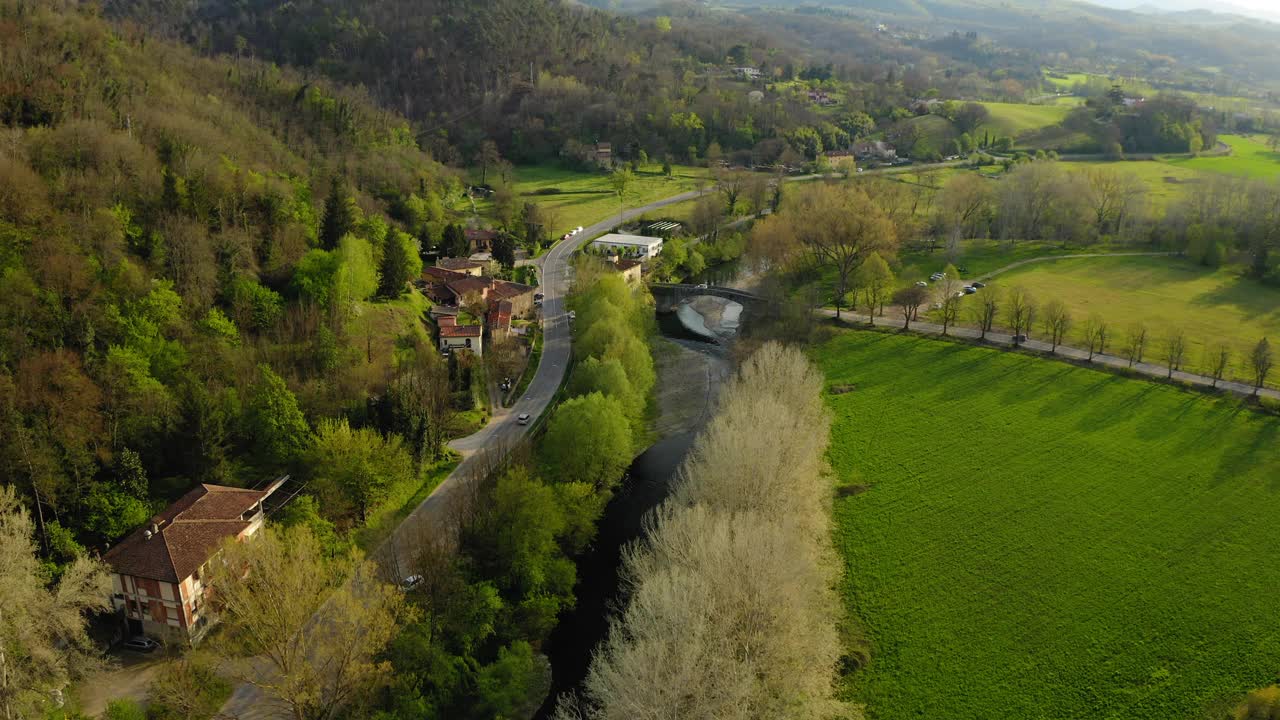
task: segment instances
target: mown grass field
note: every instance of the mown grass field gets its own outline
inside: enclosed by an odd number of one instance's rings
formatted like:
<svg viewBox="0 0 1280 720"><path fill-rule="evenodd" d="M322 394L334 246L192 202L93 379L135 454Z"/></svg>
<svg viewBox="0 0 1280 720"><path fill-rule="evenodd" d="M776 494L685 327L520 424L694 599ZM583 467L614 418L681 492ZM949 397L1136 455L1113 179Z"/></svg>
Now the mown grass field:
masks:
<svg viewBox="0 0 1280 720"><path fill-rule="evenodd" d="M1137 321L1146 323L1154 339L1148 359L1158 359L1158 344L1176 328L1185 330L1189 344L1186 369L1197 370L1206 367L1205 349L1223 341L1230 344L1235 352L1229 375L1247 380L1246 354L1263 335L1275 342L1280 336L1280 290L1241 276L1240 267L1212 269L1175 257L1106 257L1058 260L1027 265L1000 275L993 282L1005 288L1018 284L1028 289L1042 303L1058 297L1070 308L1080 326L1095 311L1109 321L1118 331ZM1115 334L1114 348L1119 349L1120 334Z"/></svg>
<svg viewBox="0 0 1280 720"><path fill-rule="evenodd" d="M870 665L846 679L843 694L867 705L871 718L1057 718L1147 720L1218 718L1244 691L1272 683L1280 663L1280 565L1273 556L1280 543L1280 424L1226 400L1215 400L1170 387L1011 353L906 336L846 330L814 351L830 383L852 384L851 392L827 397L835 417L830 460L841 484L868 486L865 492L836 499L834 539L847 567L842 594L873 645Z"/></svg>
<svg viewBox="0 0 1280 720"><path fill-rule="evenodd" d="M1259 178L1271 178L1280 175L1280 154L1268 148L1262 136L1223 135L1220 139L1232 147L1232 154L1228 156L1177 158L1167 161L1168 165L1199 171Z"/></svg>
<svg viewBox="0 0 1280 720"><path fill-rule="evenodd" d="M1068 106L1052 104L1038 105L989 102L983 102L990 113L990 119L976 130L979 137L988 131L993 135L1005 135L1016 138L1024 132L1038 130L1061 123L1072 109Z"/></svg>
<svg viewBox="0 0 1280 720"><path fill-rule="evenodd" d="M1118 161L1072 161L1063 164L1068 170L1083 170L1100 167L1112 171L1136 175L1144 181L1148 190L1148 197L1155 207L1162 208L1172 201L1178 201L1199 190L1208 179L1206 173L1196 168L1170 162L1155 160Z"/></svg>
<svg viewBox="0 0 1280 720"><path fill-rule="evenodd" d="M522 166L515 169L513 188L520 203L532 201L553 214L554 222L553 236L558 237L573 227L589 225L619 213L620 205L605 172L580 172L553 166ZM625 203L628 208L697 188L700 182L709 184L707 168L673 165L673 177L663 176L661 163L643 166L636 176ZM491 202L477 202L478 210L486 214L492 211Z"/></svg>

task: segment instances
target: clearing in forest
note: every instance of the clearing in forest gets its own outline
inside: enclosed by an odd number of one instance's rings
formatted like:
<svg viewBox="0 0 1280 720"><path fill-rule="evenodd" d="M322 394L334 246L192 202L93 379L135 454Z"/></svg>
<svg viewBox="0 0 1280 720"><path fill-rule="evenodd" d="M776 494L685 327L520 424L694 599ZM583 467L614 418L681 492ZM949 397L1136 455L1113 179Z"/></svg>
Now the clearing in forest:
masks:
<svg viewBox="0 0 1280 720"><path fill-rule="evenodd" d="M846 330L814 351L831 385L850 386L827 398L835 418L830 459L841 484L870 486L835 501L836 544L847 566L843 595L873 644L870 664L848 678L844 693L880 720L915 718L1114 718L1164 720L1220 716L1244 691L1271 683L1280 664L1280 564L1274 561L1280 542L1280 421L1247 410L1236 402L1014 353L915 337Z"/></svg>

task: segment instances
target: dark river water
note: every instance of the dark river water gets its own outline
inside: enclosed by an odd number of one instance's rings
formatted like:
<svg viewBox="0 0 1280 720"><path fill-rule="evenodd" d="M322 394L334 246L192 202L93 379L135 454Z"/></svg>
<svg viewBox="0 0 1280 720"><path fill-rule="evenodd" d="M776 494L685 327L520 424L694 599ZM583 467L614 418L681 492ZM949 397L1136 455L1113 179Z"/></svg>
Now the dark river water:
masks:
<svg viewBox="0 0 1280 720"><path fill-rule="evenodd" d="M618 572L623 546L642 538L643 517L666 498L672 478L692 445L696 433L690 432L669 437L651 446L634 460L618 490L606 507L598 525L598 534L592 547L577 560L577 603L573 610L562 615L543 649L550 659L552 668L552 687L547 699L534 717L543 720L552 716L559 696L577 689L587 674L595 647L606 637L610 618L621 604ZM687 340L706 341L702 337L684 327L675 313L658 313L658 320L662 336ZM690 402L705 403L701 394L690 394Z"/></svg>

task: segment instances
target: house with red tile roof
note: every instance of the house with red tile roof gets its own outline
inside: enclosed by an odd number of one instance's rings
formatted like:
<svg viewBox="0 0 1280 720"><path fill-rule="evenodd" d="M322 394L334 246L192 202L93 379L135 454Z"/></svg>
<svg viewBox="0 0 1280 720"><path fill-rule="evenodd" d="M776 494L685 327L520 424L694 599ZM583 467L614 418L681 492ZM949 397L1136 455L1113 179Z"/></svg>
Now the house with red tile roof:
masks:
<svg viewBox="0 0 1280 720"><path fill-rule="evenodd" d="M464 258L442 258L437 261L436 266L445 270L475 276L481 276L485 267L484 263Z"/></svg>
<svg viewBox="0 0 1280 720"><path fill-rule="evenodd" d="M208 564L228 538L242 540L255 534L264 524L263 502L288 480L287 476L275 480L262 491L208 484L197 486L105 553L102 559L110 566L113 590L112 605L122 615L130 634L147 634L195 643L210 626L210 616L205 610L205 577Z"/></svg>
<svg viewBox="0 0 1280 720"><path fill-rule="evenodd" d="M445 352L451 352L465 350L473 353L478 356L482 355L483 349L483 327L479 325L458 324L456 315L442 315L437 318L439 348Z"/></svg>

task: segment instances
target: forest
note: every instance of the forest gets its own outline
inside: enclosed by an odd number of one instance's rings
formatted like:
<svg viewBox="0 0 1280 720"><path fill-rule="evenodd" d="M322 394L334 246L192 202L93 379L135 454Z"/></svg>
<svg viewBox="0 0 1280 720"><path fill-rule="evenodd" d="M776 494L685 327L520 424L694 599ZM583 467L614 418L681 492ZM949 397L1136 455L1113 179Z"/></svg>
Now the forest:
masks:
<svg viewBox="0 0 1280 720"><path fill-rule="evenodd" d="M0 159L0 468L34 512L42 551L55 563L67 562L83 548L104 549L197 482L258 486L279 475L312 468L310 492L324 500L325 520L343 530L358 527L397 486L414 483L441 458L452 414L447 371L419 320L419 301L405 283L419 272L423 242L439 236L459 181L417 146L406 120L377 107L366 96L253 60L200 58L182 47L110 25L87 6L73 10L6 1L0 4L0 117L6 126ZM376 481L358 486L351 479L368 474Z"/></svg>

